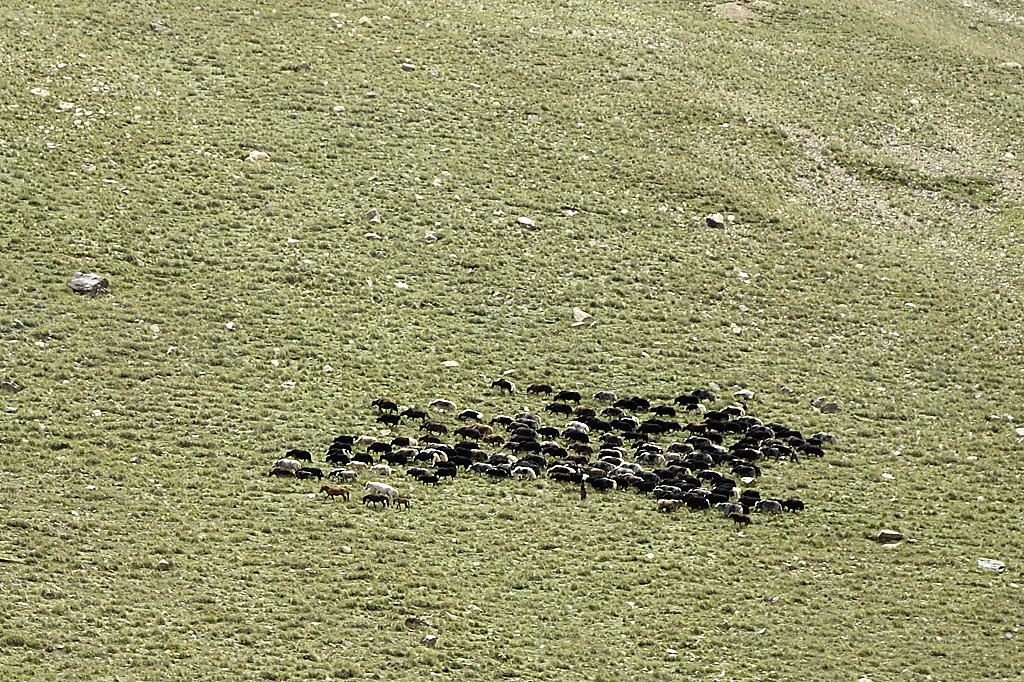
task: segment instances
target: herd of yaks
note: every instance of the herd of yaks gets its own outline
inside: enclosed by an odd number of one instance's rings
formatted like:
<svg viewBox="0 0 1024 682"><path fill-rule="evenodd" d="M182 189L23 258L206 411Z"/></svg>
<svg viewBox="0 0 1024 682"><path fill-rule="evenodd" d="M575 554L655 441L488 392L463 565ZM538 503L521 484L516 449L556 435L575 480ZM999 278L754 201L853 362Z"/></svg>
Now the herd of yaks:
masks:
<svg viewBox="0 0 1024 682"><path fill-rule="evenodd" d="M764 497L753 487L765 462L784 460L799 463L801 457L823 457L825 445L837 442L832 433L820 432L807 436L785 425L748 415L743 401L754 397L746 388L732 394L739 402L711 410L719 397L709 389L697 389L677 396L671 403L655 404L639 395L621 399L609 391L600 391L592 398L600 407L584 406L581 393L569 390L556 391L548 384L531 384L526 391L550 400L542 412L570 420L561 427L543 424L540 416L527 411L487 418L475 409L459 409L453 401L438 398L423 408L401 405L388 397L372 400L377 422L391 430L406 426L415 429L415 435L395 437L388 441L372 436L339 435L327 449L326 462L335 466L326 473L313 465L309 450L292 449L272 467L269 475L357 483L365 473L377 478L395 477L404 466L404 474L426 485L438 485L446 478L455 479L461 470L486 478L532 480L542 477L578 486L583 500L589 491L633 490L653 497L657 511L670 512L683 508L697 511L714 509L738 524L751 524L751 512L778 513L805 509L801 499ZM380 481L366 481L362 504L409 509L411 502L394 487ZM350 491L343 485L323 484L319 490L330 499L350 500ZM501 377L490 386L510 395L517 391L513 382ZM444 441L450 434L457 438L451 445Z"/></svg>

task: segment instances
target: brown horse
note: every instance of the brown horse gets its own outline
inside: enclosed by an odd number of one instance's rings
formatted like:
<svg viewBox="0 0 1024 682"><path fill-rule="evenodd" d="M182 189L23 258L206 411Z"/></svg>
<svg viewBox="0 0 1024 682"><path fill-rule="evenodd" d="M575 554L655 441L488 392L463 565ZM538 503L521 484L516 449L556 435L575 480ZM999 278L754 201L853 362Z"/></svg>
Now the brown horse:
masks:
<svg viewBox="0 0 1024 682"><path fill-rule="evenodd" d="M395 508L403 507L408 510L410 506L410 499L403 497L397 497L394 503Z"/></svg>
<svg viewBox="0 0 1024 682"><path fill-rule="evenodd" d="M325 500L332 499L337 496L341 496L344 501L349 501L350 497L350 494L347 488L340 486L323 485L318 492L325 492L326 494Z"/></svg>
<svg viewBox="0 0 1024 682"><path fill-rule="evenodd" d="M368 494L362 497L362 502L364 506L372 503L375 509L377 504L378 503L382 503L384 507L388 507L390 501L388 495L378 494Z"/></svg>

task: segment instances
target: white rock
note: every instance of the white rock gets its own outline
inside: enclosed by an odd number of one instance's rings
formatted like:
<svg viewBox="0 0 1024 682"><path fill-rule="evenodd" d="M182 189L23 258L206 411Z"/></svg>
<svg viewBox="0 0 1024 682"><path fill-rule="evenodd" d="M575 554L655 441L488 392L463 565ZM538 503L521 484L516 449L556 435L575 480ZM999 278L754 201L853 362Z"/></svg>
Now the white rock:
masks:
<svg viewBox="0 0 1024 682"><path fill-rule="evenodd" d="M171 569L171 563L166 559L161 559L156 566L157 570L162 571L166 571Z"/></svg>
<svg viewBox="0 0 1024 682"><path fill-rule="evenodd" d="M536 222L532 219L528 217L522 216L517 218L517 224L526 227L532 228L536 226Z"/></svg>
<svg viewBox="0 0 1024 682"><path fill-rule="evenodd" d="M421 643L425 646L431 648L435 648L437 644L438 638L436 635L426 635L421 639Z"/></svg>
<svg viewBox="0 0 1024 682"><path fill-rule="evenodd" d="M375 232L369 232L364 234L364 238L368 240L372 240L379 241L383 239L381 235Z"/></svg>
<svg viewBox="0 0 1024 682"><path fill-rule="evenodd" d="M270 155L264 151L252 150L245 159L245 161L257 163L267 162L270 161Z"/></svg>
<svg viewBox="0 0 1024 682"><path fill-rule="evenodd" d="M449 368L454 368L459 366L459 362L454 360L448 360L442 362L442 365Z"/></svg>
<svg viewBox="0 0 1024 682"><path fill-rule="evenodd" d="M705 220L708 227L720 229L725 227L725 217L720 213L714 213L706 216Z"/></svg>
<svg viewBox="0 0 1024 682"><path fill-rule="evenodd" d="M1005 564L1002 562L997 560L985 558L979 558L977 561L977 566L983 570L993 571L1001 573L1006 570Z"/></svg>
<svg viewBox="0 0 1024 682"><path fill-rule="evenodd" d="M573 322L572 326L580 326L586 324L594 325L595 320L594 316L577 307L573 307L572 312Z"/></svg>
<svg viewBox="0 0 1024 682"><path fill-rule="evenodd" d="M889 543L898 542L904 539L903 534L898 531L887 529L883 529L878 532L876 536L876 540L881 543Z"/></svg>

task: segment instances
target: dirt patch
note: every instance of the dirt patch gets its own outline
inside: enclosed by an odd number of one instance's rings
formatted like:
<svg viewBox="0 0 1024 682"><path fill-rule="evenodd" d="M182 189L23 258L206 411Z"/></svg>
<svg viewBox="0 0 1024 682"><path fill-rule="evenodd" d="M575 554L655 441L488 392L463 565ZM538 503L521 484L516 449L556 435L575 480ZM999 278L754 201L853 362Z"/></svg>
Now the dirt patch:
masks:
<svg viewBox="0 0 1024 682"><path fill-rule="evenodd" d="M746 6L737 2L727 2L716 6L714 11L727 18L738 21L744 21L756 18L757 14Z"/></svg>

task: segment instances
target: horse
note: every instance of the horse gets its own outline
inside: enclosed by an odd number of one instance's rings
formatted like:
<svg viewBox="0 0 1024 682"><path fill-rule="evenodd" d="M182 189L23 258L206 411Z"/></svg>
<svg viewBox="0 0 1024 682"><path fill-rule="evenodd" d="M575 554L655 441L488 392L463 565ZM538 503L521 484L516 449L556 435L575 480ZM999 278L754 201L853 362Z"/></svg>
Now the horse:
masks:
<svg viewBox="0 0 1024 682"><path fill-rule="evenodd" d="M334 497L339 496L345 501L349 501L350 497L350 493L345 487L337 486L323 485L318 492L326 492L325 502L329 499L333 500Z"/></svg>
<svg viewBox="0 0 1024 682"><path fill-rule="evenodd" d="M377 494L368 494L363 496L362 503L364 506L371 503L376 508L377 503L382 503L384 507L389 507L390 499L387 495Z"/></svg>

